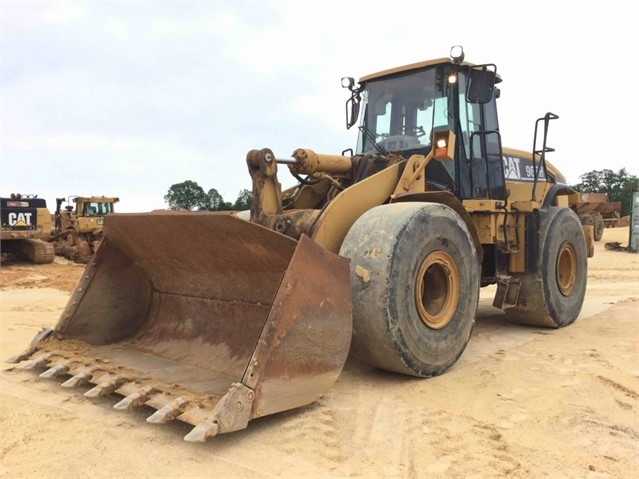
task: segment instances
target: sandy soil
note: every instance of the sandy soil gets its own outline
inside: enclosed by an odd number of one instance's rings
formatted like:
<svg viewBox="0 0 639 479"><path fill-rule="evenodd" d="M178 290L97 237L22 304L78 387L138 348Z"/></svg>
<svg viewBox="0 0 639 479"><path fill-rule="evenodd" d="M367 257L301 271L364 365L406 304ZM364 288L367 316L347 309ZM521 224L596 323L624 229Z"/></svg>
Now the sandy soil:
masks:
<svg viewBox="0 0 639 479"><path fill-rule="evenodd" d="M118 398L84 399L81 391L60 388L59 381L40 379L33 372L12 370L5 363L0 374L0 478L151 478L204 477L263 478L281 477L420 478L639 478L639 255L605 250L604 242L617 241L627 245L628 228L606 229L589 264L589 284L585 305L576 324L558 331L510 325L490 306L493 290L484 290L474 334L462 358L444 375L423 381L380 372L350 358L335 387L314 405L251 422L246 430L216 437L203 444L186 443L181 439L191 428L181 423L157 426L145 422L148 411L120 412L111 408ZM2 359L24 349L41 326L54 326L83 267L56 258L55 264L35 266L4 263L0 269L0 351Z"/></svg>

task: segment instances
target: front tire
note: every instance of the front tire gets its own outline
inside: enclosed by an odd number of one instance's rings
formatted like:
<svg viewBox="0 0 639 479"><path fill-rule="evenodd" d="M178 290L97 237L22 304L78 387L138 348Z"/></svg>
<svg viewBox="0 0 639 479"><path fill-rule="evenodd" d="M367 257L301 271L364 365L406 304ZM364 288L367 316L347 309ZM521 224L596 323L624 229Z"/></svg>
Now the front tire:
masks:
<svg viewBox="0 0 639 479"><path fill-rule="evenodd" d="M441 374L457 360L465 348L471 333L478 304L480 281L477 254L470 234L463 220L448 206L431 203L399 203L374 207L358 219L347 235L339 253L351 259L351 285L353 304L353 333L352 352L361 359L381 369L419 377L427 377Z"/></svg>

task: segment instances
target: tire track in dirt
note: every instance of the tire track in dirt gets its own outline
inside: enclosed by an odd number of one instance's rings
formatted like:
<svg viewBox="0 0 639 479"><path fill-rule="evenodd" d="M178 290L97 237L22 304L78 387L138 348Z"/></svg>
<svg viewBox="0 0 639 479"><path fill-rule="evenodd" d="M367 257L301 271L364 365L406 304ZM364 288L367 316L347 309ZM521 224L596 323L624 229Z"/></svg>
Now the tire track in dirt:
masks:
<svg viewBox="0 0 639 479"><path fill-rule="evenodd" d="M597 374L597 379L599 379L603 384L623 393L626 396L632 399L639 399L639 394L627 387L609 378Z"/></svg>
<svg viewBox="0 0 639 479"><path fill-rule="evenodd" d="M503 429L491 424L486 423L466 415L454 416L443 410L438 410L430 414L428 433L424 438L426 445L432 452L425 459L423 454L418 456L421 460L413 467L425 476L435 478L464 477L468 478L477 477L510 477L522 468L521 463L513 456L505 439ZM477 476L468 475L468 471L477 471Z"/></svg>
<svg viewBox="0 0 639 479"><path fill-rule="evenodd" d="M281 447L286 453L298 453L303 445L309 441L318 445L314 450L313 458L318 456L331 465L336 465L344 461L346 457L343 453L336 431L335 422L335 411L329 407L326 399L322 398L312 409L310 408L293 417L286 420L282 427L284 435Z"/></svg>

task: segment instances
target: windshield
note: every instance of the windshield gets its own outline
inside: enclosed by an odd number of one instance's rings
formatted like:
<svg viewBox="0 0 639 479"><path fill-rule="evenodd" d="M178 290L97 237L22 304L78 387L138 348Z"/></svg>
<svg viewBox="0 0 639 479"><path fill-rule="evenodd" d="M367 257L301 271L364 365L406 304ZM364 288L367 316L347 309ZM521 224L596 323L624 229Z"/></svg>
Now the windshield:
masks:
<svg viewBox="0 0 639 479"><path fill-rule="evenodd" d="M357 154L377 153L381 149L390 152L398 152L429 147L433 128L440 126L448 127L448 100L446 96L447 82L443 81L442 67L435 66L428 69L383 79L370 81L365 86L362 98L364 115L361 123L357 149Z"/></svg>
<svg viewBox="0 0 639 479"><path fill-rule="evenodd" d="M91 202L89 203L84 203L83 208L83 213L87 216L103 216L113 212L113 204L106 202Z"/></svg>

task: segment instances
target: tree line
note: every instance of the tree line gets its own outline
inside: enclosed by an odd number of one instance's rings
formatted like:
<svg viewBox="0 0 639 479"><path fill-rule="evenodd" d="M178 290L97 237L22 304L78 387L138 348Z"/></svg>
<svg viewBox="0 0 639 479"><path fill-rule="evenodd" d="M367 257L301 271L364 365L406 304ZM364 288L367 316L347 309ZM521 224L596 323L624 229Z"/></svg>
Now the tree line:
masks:
<svg viewBox="0 0 639 479"><path fill-rule="evenodd" d="M639 190L638 176L631 175L623 168L616 172L609 169L595 170L580 175L581 182L572 186L576 191L584 193L606 193L609 202L617 201L621 202L621 216L631 215L632 209L632 193Z"/></svg>
<svg viewBox="0 0 639 479"><path fill-rule="evenodd" d="M234 211L249 210L251 205L251 191L246 189L241 190L234 203L226 202L222 196L216 189L212 188L205 192L203 188L194 181L187 180L183 182L172 185L169 189L164 199L172 210L189 210ZM637 176L629 174L623 167L617 172L607 169L591 171L580 175L581 182L571 186L575 191L586 193L606 193L609 202L617 201L621 202L621 216L629 215L632 210L632 192L637 191L639 186Z"/></svg>
<svg viewBox="0 0 639 479"><path fill-rule="evenodd" d="M168 205L170 210L191 210L226 211L236 211L249 210L251 205L251 199L252 195L250 190L244 189L239 192L238 196L234 202L227 202L215 188L210 188L207 193L198 183L188 180L181 183L172 184L164 198Z"/></svg>

